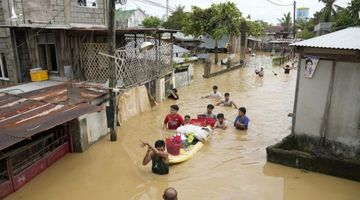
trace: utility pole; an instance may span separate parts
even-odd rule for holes
[[[293,37],[294,41],[296,37],[296,18],[295,20],[296,14],[296,1],[294,1],[293,4]]]
[[[167,20],[169,16],[168,17],[169,11],[169,0],[166,0],[166,20]]]
[[[110,129],[110,141],[117,141],[116,124],[117,126],[116,113],[116,92],[113,90],[116,86],[117,82],[116,77],[116,73],[115,62],[113,58],[109,58],[109,64],[108,62],[109,71],[108,69],[109,75],[109,81],[110,95],[109,104],[110,115],[112,115],[113,119],[108,119],[108,126]],[[114,56],[115,52],[115,19],[115,1],[117,0],[108,0],[108,53],[109,55]]]

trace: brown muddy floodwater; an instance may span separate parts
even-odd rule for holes
[[[169,175],[161,176],[152,174],[150,166],[143,167],[141,163],[146,150],[139,147],[139,138],[152,143],[160,137],[165,137],[160,134],[163,119],[173,101],[169,100],[148,112],[131,119],[118,129],[118,141],[114,143],[110,142],[108,137],[104,138],[90,148],[87,152],[79,154],[69,154],[57,162],[15,193],[7,197],[8,200],[16,199],[37,200],[77,199],[93,200],[97,199],[116,200],[138,199],[145,200],[161,199],[164,188],[171,186],[177,188],[179,200],[218,199],[262,200],[266,199],[283,200],[322,199],[331,200],[360,199],[360,183],[348,180],[287,167],[266,162],[266,156],[265,147],[277,142],[290,133],[291,125],[291,118],[287,117],[288,113],[292,112],[296,74],[294,70],[288,75],[284,75],[282,70],[278,67],[272,67],[270,58],[266,56],[251,57],[247,67],[209,79],[202,79],[203,67],[199,64],[195,69],[194,82],[189,86],[179,88],[180,99],[176,102],[180,107],[179,113],[183,115],[188,114],[193,116],[206,110],[206,105],[215,101],[208,99],[204,100],[199,98],[210,92],[213,85],[218,85],[221,92],[230,92],[232,99],[240,106],[245,106],[250,120],[249,129],[245,131],[239,131],[230,127],[226,130],[215,130],[212,138],[190,161],[171,167]],[[215,107],[215,113],[223,112],[226,118],[233,120],[238,112],[234,109],[221,107]],[[265,66],[265,76],[261,78],[255,76],[254,71],[256,63]],[[273,75],[272,71],[277,72],[277,76]]]

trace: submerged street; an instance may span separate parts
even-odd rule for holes
[[[270,57],[266,55],[259,55],[250,58],[247,67],[236,70],[208,79],[203,79],[203,66],[200,61],[195,65],[194,80],[191,85],[178,88],[180,99],[177,101],[167,100],[155,107],[149,112],[143,113],[125,122],[123,126],[118,129],[118,142],[110,142],[108,135],[92,146],[86,152],[79,154],[69,154],[61,159],[16,192],[8,196],[6,200],[24,199],[28,200],[85,199],[89,200],[96,199],[138,199],[145,200],[160,199],[166,187],[174,187],[178,192],[179,199],[249,199],[298,200],[302,199],[353,200],[358,199],[360,195],[360,183],[335,177],[265,162],[266,156],[265,148],[279,141],[291,132],[291,117],[286,116],[293,111],[294,94],[296,81],[296,70],[292,70],[289,75],[284,74],[281,68],[272,66]],[[215,104],[216,100],[200,98],[212,91],[212,85],[217,85],[221,93],[229,92],[231,100],[235,101],[237,105],[246,107],[250,122],[248,131],[239,131],[230,126],[227,130],[214,130],[211,140],[189,161],[171,167],[169,175],[161,176],[151,173],[150,165],[145,167],[141,165],[142,160],[146,150],[140,147],[139,139],[153,144],[157,139],[164,139],[162,128],[163,119],[169,111],[169,105],[178,104],[180,108],[179,112],[182,116],[187,115],[194,117],[198,114],[206,111],[207,104]],[[214,113],[223,113],[230,123],[235,119],[238,111],[234,108],[224,107],[215,107]],[[255,67],[260,65],[265,67],[265,73],[264,77],[255,76]],[[277,73],[276,77],[272,71]]]

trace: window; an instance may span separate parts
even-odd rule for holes
[[[0,79],[3,79],[8,80],[9,77],[8,74],[6,61],[5,54],[3,53],[0,54],[1,55],[0,64]]]
[[[39,44],[39,53],[40,67],[44,69],[46,69],[51,72],[58,72],[58,68],[57,61],[55,44]]]
[[[96,0],[78,0],[78,6],[86,7],[95,8],[96,8],[97,5]]]

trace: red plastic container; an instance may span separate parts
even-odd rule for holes
[[[216,120],[212,118],[207,118],[206,120],[206,124],[212,126],[210,127],[214,127],[214,126],[216,122]]]
[[[206,121],[208,120],[204,119],[191,119],[190,122],[190,124],[198,126],[205,127],[207,122]]]
[[[179,155],[181,146],[182,145],[181,140],[181,136],[177,135],[169,138],[166,138],[166,144],[167,152],[172,155],[177,156],[175,155]]]

